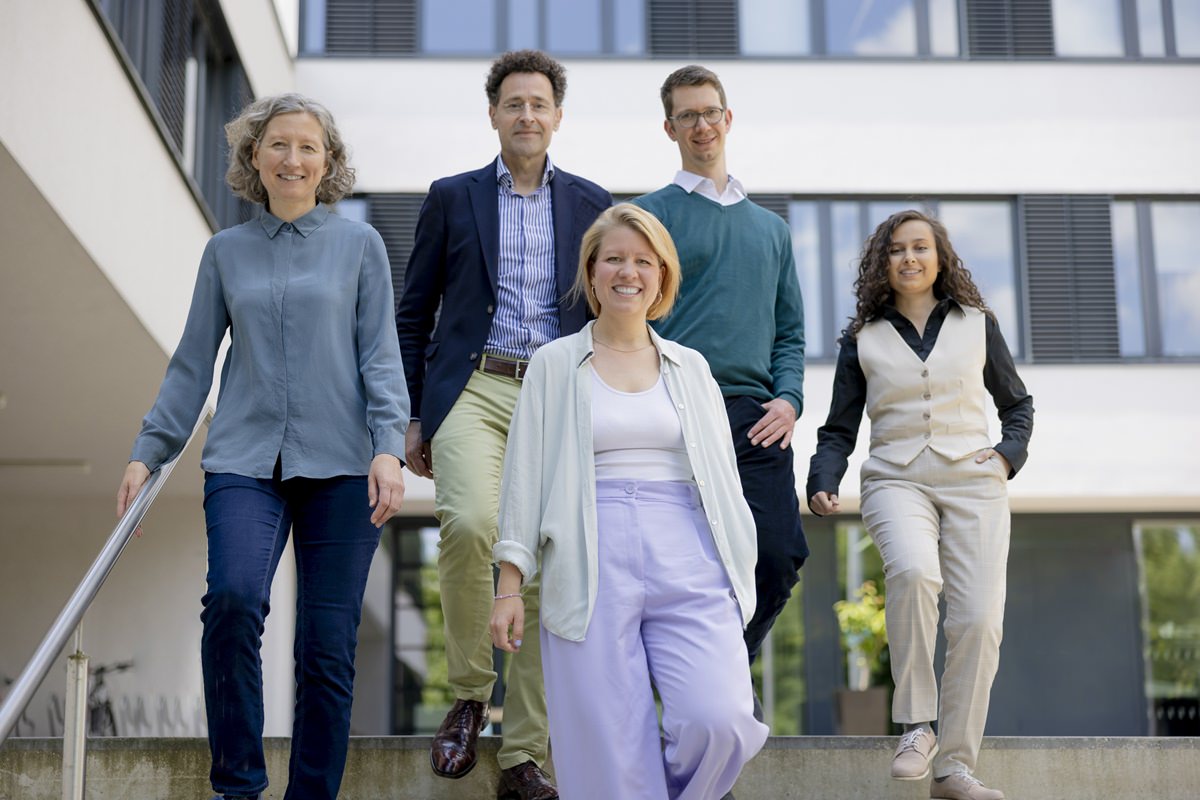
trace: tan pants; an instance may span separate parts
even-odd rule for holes
[[[939,720],[939,752],[932,767],[935,777],[943,777],[963,768],[974,771],[986,721],[992,684],[998,665],[1003,619],[1010,523],[1005,470],[997,458],[977,465],[974,455],[953,462],[927,448],[905,468],[872,457],[863,465],[861,507],[864,524],[881,553],[886,581],[886,616],[892,671],[896,686],[892,719],[903,724]],[[946,605],[945,633],[948,645],[941,687],[941,714],[933,664],[938,618],[938,594],[944,591]]]
[[[488,702],[497,676],[493,669],[492,646],[488,627],[494,598],[492,548],[498,537],[497,524],[500,479],[509,426],[521,384],[516,380],[476,371],[432,439],[432,463],[435,479],[435,513],[441,525],[438,564],[445,633],[449,683],[457,698]],[[523,588],[526,612],[523,645],[518,655],[510,655],[503,716],[503,741],[497,759],[504,770],[530,760],[541,766],[547,761],[548,726],[541,668],[540,630],[538,625],[539,587],[536,581]]]

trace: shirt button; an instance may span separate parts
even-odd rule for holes
[[[719,524],[719,519],[715,517],[711,518],[710,519],[710,523],[714,526],[718,526]]]
[[[698,482],[698,486],[701,487],[705,487],[705,481],[701,480],[699,481]]]
[[[630,495],[634,494],[636,486],[632,483],[627,483],[624,488],[625,493]]]
[[[697,443],[694,441],[693,441],[689,443],[692,448],[693,448],[697,447]]]
[[[685,407],[683,403],[678,403],[677,405],[678,409],[684,409]]]
[[[478,353],[474,352],[473,352],[468,355],[469,360],[473,361],[477,359],[478,357]]]
[[[281,230],[285,232],[289,232],[289,233],[293,230],[293,226],[289,223],[285,223],[281,226]]]

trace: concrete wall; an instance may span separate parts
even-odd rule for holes
[[[1200,739],[1181,739],[1049,738],[985,738],[980,758],[980,777],[1012,798],[1052,798],[1056,800],[1193,800],[1200,781]],[[887,769],[896,739],[880,737],[781,737],[770,739],[764,749],[746,766],[735,788],[738,800],[916,800],[929,796],[927,781],[900,783],[889,779]],[[479,766],[462,780],[450,781],[436,777],[428,767],[429,739],[425,737],[353,738],[340,800],[448,800],[493,797],[498,777],[494,756],[499,739],[481,737]],[[101,740],[92,743],[87,766],[89,800],[205,796],[207,787],[207,751],[203,742],[191,740],[169,742]],[[61,761],[56,742],[29,741],[10,744],[0,751],[0,800],[54,800],[61,796]],[[277,800],[284,795],[288,752],[286,741],[267,741],[267,766],[272,783],[263,800]]]

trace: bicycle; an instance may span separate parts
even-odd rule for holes
[[[118,735],[115,714],[104,678],[109,674],[123,672],[133,668],[134,664],[132,660],[106,665],[100,665],[89,671],[92,677],[91,685],[88,694],[88,735],[94,737],[114,737]]]

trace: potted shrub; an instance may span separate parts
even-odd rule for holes
[[[867,580],[855,591],[856,600],[840,600],[833,605],[848,657],[858,667],[853,671],[857,678],[856,684],[838,692],[836,698],[839,733],[855,735],[887,735],[890,725],[890,716],[888,712],[888,687],[889,669],[884,598],[879,592],[874,581]]]

